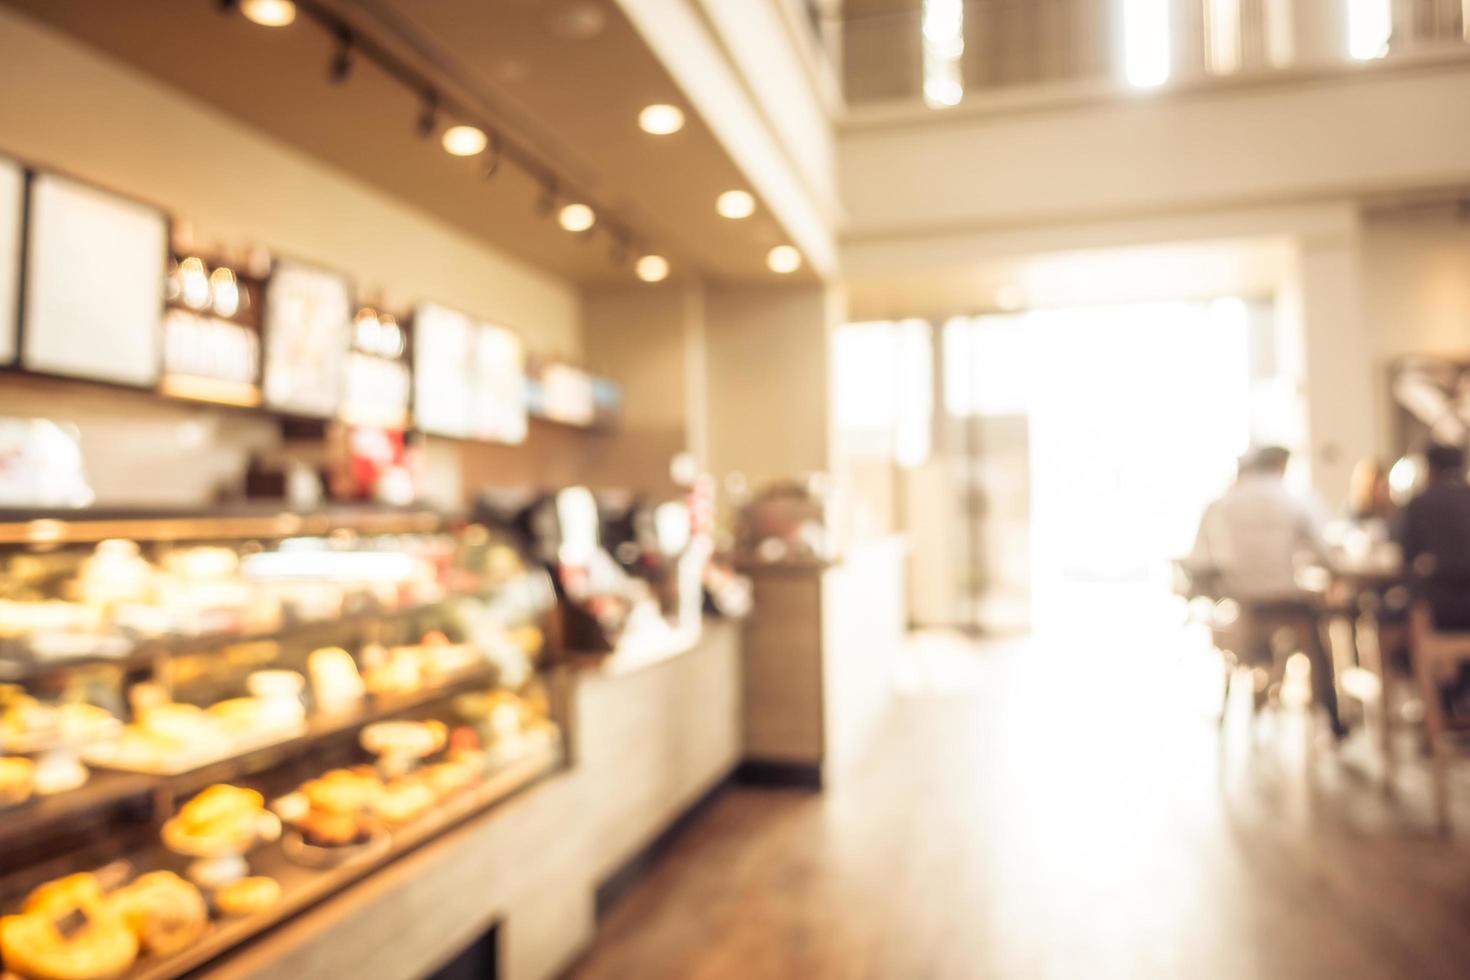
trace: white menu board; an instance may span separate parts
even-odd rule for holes
[[[263,324],[265,343],[263,391],[266,406],[279,411],[322,418],[334,416],[341,402],[354,311],[350,284],[343,276],[295,262],[279,261],[274,265],[266,290]]]
[[[473,435],[472,414],[472,374],[475,328],[470,317],[440,306],[425,303],[416,310],[413,322],[414,413],[419,427],[431,434],[461,438]]]
[[[520,338],[511,330],[487,324],[480,324],[477,331],[474,370],[475,411],[473,415],[475,434],[478,438],[513,444],[525,441],[528,426],[525,377],[525,354]]]
[[[14,361],[17,353],[17,303],[20,274],[21,236],[24,184],[23,171],[19,164],[0,157],[0,364],[8,364]]]
[[[166,216],[161,211],[53,174],[37,174],[31,186],[22,363],[33,370],[139,386],[153,386],[159,374],[168,231]]]
[[[543,401],[542,409],[546,418],[571,425],[590,426],[596,419],[596,405],[593,378],[585,372],[568,365],[554,363],[545,365],[542,371]]]

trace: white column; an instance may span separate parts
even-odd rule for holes
[[[1314,487],[1332,510],[1340,509],[1345,503],[1350,472],[1358,459],[1374,455],[1378,444],[1375,411],[1375,355],[1363,304],[1360,265],[1360,236],[1356,226],[1349,235],[1327,239],[1304,239],[1298,242],[1293,287],[1297,336],[1300,346],[1311,476]]]

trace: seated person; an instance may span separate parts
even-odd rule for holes
[[[1444,631],[1470,631],[1470,487],[1466,481],[1466,459],[1464,451],[1454,446],[1436,445],[1427,450],[1428,478],[1424,489],[1404,507],[1398,534],[1405,566],[1416,579],[1416,594],[1428,601],[1436,629]]]
[[[1326,710],[1335,737],[1346,734],[1339,717],[1333,666],[1320,637],[1317,606],[1313,597],[1298,586],[1296,576],[1300,558],[1307,557],[1325,565],[1331,563],[1317,508],[1289,492],[1283,480],[1290,455],[1281,447],[1264,447],[1243,459],[1239,477],[1224,495],[1206,508],[1188,564],[1192,570],[1208,570],[1217,575],[1222,596],[1236,600],[1255,627],[1256,649],[1242,652],[1262,663],[1271,663],[1270,636],[1280,629],[1291,629],[1311,663],[1314,700]]]

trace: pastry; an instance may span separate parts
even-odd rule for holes
[[[31,760],[19,757],[0,757],[0,807],[14,806],[24,802],[31,797],[34,787],[35,765]]]
[[[22,912],[27,915],[39,915],[59,918],[76,909],[95,911],[100,908],[105,898],[104,889],[97,875],[87,872],[74,874],[42,884],[29,893],[22,906]]]
[[[393,649],[381,665],[369,669],[363,676],[368,691],[376,695],[389,695],[414,693],[423,687],[423,667],[416,647],[401,647]]]
[[[208,926],[208,909],[202,894],[196,886],[169,871],[158,871],[143,875],[108,898],[108,908],[119,915],[137,937],[143,949],[157,955],[169,955],[183,949],[197,941]]]
[[[444,746],[447,736],[446,726],[441,722],[431,720],[422,722],[398,721],[379,722],[365,728],[360,737],[361,744],[369,752],[375,755],[389,755],[422,758],[432,754]]]
[[[247,916],[264,910],[275,904],[280,899],[281,891],[280,884],[270,877],[254,876],[241,879],[223,886],[213,893],[214,904],[222,914],[229,916]]]
[[[368,834],[361,816],[357,813],[341,813],[322,810],[312,810],[296,825],[308,843],[318,846],[331,847],[349,845],[363,840]]]
[[[202,739],[218,738],[218,734],[203,710],[195,705],[170,703],[152,707],[142,714],[139,721],[139,728],[151,735],[172,741],[189,744]]]
[[[437,797],[442,799],[472,784],[479,777],[479,771],[469,761],[446,761],[427,767],[421,776]]]
[[[102,737],[119,724],[112,714],[102,708],[87,703],[43,704],[26,694],[11,697],[3,716],[0,716],[0,730],[4,743],[14,751],[29,751],[53,745],[73,745]]]
[[[399,779],[389,784],[375,803],[375,812],[383,821],[391,826],[401,826],[414,820],[435,804],[436,798],[435,792],[424,782],[417,779]]]
[[[381,780],[369,772],[337,769],[305,784],[302,789],[312,810],[336,814],[356,815],[368,809],[382,792]]]
[[[0,955],[8,971],[27,980],[107,980],[120,976],[131,967],[138,955],[138,939],[119,915],[76,908],[59,916],[36,913],[0,917]]]
[[[168,821],[163,828],[164,843],[176,852],[186,854],[222,854],[240,853],[248,849],[259,835],[262,817],[265,813],[263,796],[255,791],[225,784],[217,784],[203,791],[183,806],[175,817]]]
[[[311,680],[311,687],[318,707],[326,711],[333,711],[352,706],[362,699],[366,691],[366,686],[351,655],[342,648],[333,647],[315,650],[308,656],[308,670]]]

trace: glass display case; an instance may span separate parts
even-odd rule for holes
[[[174,977],[196,969],[564,766],[562,684],[555,662],[555,591],[547,575],[503,529],[454,524],[431,513],[346,511],[303,516],[261,512],[202,517],[129,514],[0,516],[0,912],[0,956],[8,973],[25,978]]]

